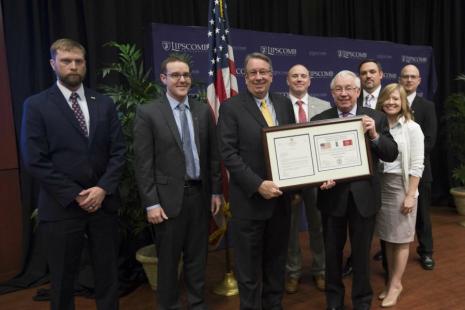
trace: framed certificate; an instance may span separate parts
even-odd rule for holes
[[[267,163],[268,177],[282,189],[291,189],[320,184],[327,180],[345,181],[370,177],[373,172],[370,149],[362,127],[362,116],[357,116],[349,118],[315,121],[308,123],[265,128],[262,129],[263,139],[263,145]]]

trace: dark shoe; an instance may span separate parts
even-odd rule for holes
[[[377,261],[381,261],[383,258],[383,254],[381,250],[379,251],[373,256],[373,260]]]
[[[342,276],[345,277],[350,276],[352,274],[353,270],[352,268],[351,257],[349,257],[346,262],[345,266],[343,267]]]
[[[421,255],[420,259],[421,265],[424,270],[433,270],[435,265],[435,262],[431,256],[425,255]]]
[[[320,274],[321,275],[315,275],[313,278],[315,285],[319,291],[325,291],[325,276]]]
[[[285,285],[286,292],[289,294],[292,294],[297,293],[299,284],[299,279],[295,278],[289,277],[286,282]]]

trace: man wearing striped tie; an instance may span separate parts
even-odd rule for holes
[[[381,81],[383,77],[383,71],[381,65],[378,61],[371,59],[365,59],[360,63],[359,68],[359,75],[361,83],[362,88],[362,92],[358,99],[358,104],[369,108],[375,109],[377,100],[381,89]]]
[[[63,38],[55,41],[50,48],[51,57],[50,64],[58,80],[50,88],[28,98],[24,104],[21,134],[21,153],[25,168],[41,185],[37,204],[39,223],[38,231],[45,240],[44,249],[50,271],[51,289],[51,310],[75,310],[74,299],[75,284],[79,270],[82,250],[87,246],[89,250],[95,284],[95,297],[97,309],[118,309],[118,218],[117,213],[120,203],[118,188],[125,162],[125,144],[115,105],[110,98],[84,86],[83,81],[86,74],[85,48],[79,43],[71,39]]]

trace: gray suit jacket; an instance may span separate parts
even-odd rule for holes
[[[142,203],[142,207],[146,208],[153,205],[160,204],[168,217],[173,217],[178,215],[181,209],[184,190],[185,175],[186,171],[184,154],[182,149],[181,138],[170,106],[167,98],[163,95],[163,98],[138,107],[134,123],[134,137],[135,173]],[[214,121],[208,105],[189,99],[189,103],[192,116],[196,143],[199,155],[200,167],[200,174],[206,206],[209,209],[210,195],[221,193],[220,160],[217,145],[217,140]]]
[[[331,106],[329,102],[318,98],[317,97],[313,97],[309,95],[308,98],[308,110],[309,112],[307,116],[309,122],[312,117],[313,117],[321,113],[326,110],[331,108]]]

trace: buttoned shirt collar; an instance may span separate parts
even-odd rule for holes
[[[409,104],[410,108],[416,96],[416,92],[414,92],[412,93],[411,94],[407,96],[407,100]]]
[[[57,85],[59,89],[64,96],[67,101],[69,101],[71,94],[75,92],[75,94],[76,92],[81,100],[85,100],[85,95],[84,88],[82,83],[76,91],[72,91],[67,88],[64,86],[57,80]]]

